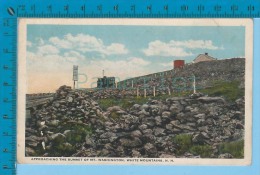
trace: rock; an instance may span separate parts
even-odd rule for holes
[[[121,107],[117,106],[115,106],[107,108],[107,111],[111,111],[109,112],[114,111],[122,111]]]
[[[155,124],[158,126],[160,126],[162,122],[162,120],[160,116],[156,116],[155,119]]]
[[[192,141],[193,143],[200,144],[207,143],[207,141],[205,141],[209,139],[209,135],[208,137],[207,133],[203,132],[202,133],[196,134],[193,136]]]
[[[140,130],[144,130],[148,128],[149,127],[145,124],[143,124],[138,127]]]
[[[242,123],[238,122],[236,124],[236,129],[244,129],[244,125]]]
[[[230,159],[234,157],[229,153],[223,153],[225,154],[221,154],[217,157],[223,159],[228,159],[226,158]]]
[[[164,153],[160,155],[159,154],[159,158],[175,158],[175,155],[170,154],[166,154]]]
[[[132,157],[138,158],[142,156],[140,152],[136,150],[132,150]]]
[[[165,118],[169,118],[171,114],[169,111],[165,111],[162,113],[162,117]]]
[[[144,148],[146,152],[149,156],[155,156],[157,154],[157,150],[155,146],[153,144],[149,143],[148,143],[144,145]]]
[[[205,119],[205,114],[198,114],[193,116],[195,117],[193,118],[200,119]]]
[[[223,131],[225,136],[231,136],[231,133],[229,129],[228,128],[224,128],[224,130]]]
[[[134,137],[141,137],[142,135],[142,133],[138,130],[134,130],[136,131],[131,132],[131,136]]]
[[[231,155],[219,155],[218,145],[224,142],[228,142],[240,140],[244,138],[244,126],[245,118],[244,100],[243,98],[232,103],[226,102],[220,97],[209,97],[198,94],[188,97],[179,97],[169,98],[165,100],[155,100],[149,99],[147,103],[142,105],[136,104],[132,101],[127,101],[129,107],[112,106],[106,109],[101,109],[96,99],[116,98],[135,97],[133,90],[109,89],[96,90],[92,92],[88,92],[84,90],[72,90],[70,87],[62,86],[57,91],[52,101],[47,104],[32,110],[31,114],[32,118],[26,122],[25,138],[26,155],[35,156],[43,156],[56,157],[62,156],[69,157],[73,156],[92,157],[97,157],[101,156],[110,157],[132,157],[173,158],[178,151],[179,147],[173,141],[173,137],[180,134],[187,134],[192,135],[192,144],[206,144],[212,147],[214,156],[226,157],[230,159]],[[188,151],[178,156],[185,158],[199,158],[198,156],[191,154]],[[167,93],[167,89],[158,86],[156,90],[157,94],[160,95]],[[147,96],[153,95],[152,89],[147,88]],[[42,142],[46,150],[42,149]],[[214,78],[217,74],[214,70]]]
[[[143,109],[136,114],[141,115],[149,116],[150,113],[148,112],[144,109]]]
[[[173,126],[172,124],[166,124],[166,129],[170,130],[174,127]]]
[[[148,112],[149,106],[148,104],[144,104],[141,106],[141,110],[143,110],[147,112]]]
[[[54,127],[59,125],[59,120],[52,120],[46,125],[50,126],[54,126]]]
[[[120,141],[121,145],[125,147],[131,147],[132,148],[137,147],[142,145],[142,141],[138,138],[131,139],[121,138]]]
[[[35,155],[35,151],[31,148],[29,147],[25,147],[25,152],[26,156],[34,156]]]
[[[200,101],[206,103],[225,103],[225,100],[221,97],[201,97],[197,99]]]
[[[88,136],[88,134],[85,138],[85,144],[89,146],[94,146],[95,142],[93,138]]]
[[[161,136],[165,135],[164,130],[165,132],[165,129],[157,127],[157,128],[154,129],[154,135],[157,136]]]
[[[132,108],[132,110],[139,110],[141,107],[142,106],[138,104],[134,104]]]
[[[73,99],[70,95],[67,99],[67,101],[71,103],[72,101],[73,103]]]
[[[153,131],[150,129],[146,129],[141,132],[145,135],[152,135]]]
[[[202,126],[205,125],[205,119],[198,119],[197,122],[198,126]]]
[[[150,115],[154,116],[162,114],[161,113],[161,107],[158,105],[151,105],[150,108]]]
[[[54,134],[50,136],[51,140],[55,143],[60,143],[65,142],[66,137],[64,136],[66,135],[59,133],[55,133],[57,134]]]
[[[179,104],[174,104],[170,107],[169,111],[170,110],[172,115],[180,113],[183,109],[183,107]]]

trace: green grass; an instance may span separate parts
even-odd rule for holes
[[[223,143],[219,146],[219,154],[228,153],[230,153],[235,158],[244,158],[244,140],[240,140],[240,141],[229,142]]]
[[[200,145],[192,143],[192,135],[186,134],[180,134],[173,137],[173,143],[175,143],[177,147],[176,152],[175,150],[176,155],[180,156],[184,154],[186,152],[192,153],[194,155],[199,155],[203,158],[209,158],[213,152],[213,150],[211,146],[209,145]]]
[[[240,83],[239,81],[226,82],[220,81],[218,81],[213,83],[213,87],[208,88],[206,89],[202,89],[198,91],[201,92],[210,96],[221,96],[225,97],[228,101],[233,101],[244,96],[244,90],[238,87]]]
[[[188,134],[179,134],[181,135],[176,135],[173,139],[173,141],[177,146],[178,149],[176,150],[176,154],[180,156],[181,155],[182,155],[186,152],[188,152],[192,145],[192,136]]]
[[[183,155],[186,152],[192,153],[194,155],[200,155],[200,157],[205,158],[210,158],[213,152],[213,150],[211,146],[206,144],[194,144],[192,141],[192,135],[186,134],[179,134],[172,138],[173,143],[175,143],[177,149],[175,150],[175,154],[179,156]],[[230,142],[226,142],[219,145],[218,148],[218,155],[226,153],[230,153],[233,157],[234,158],[244,158],[244,140],[240,140],[238,141]]]
[[[203,158],[209,158],[211,155],[213,151],[211,147],[208,145],[196,145],[192,146],[189,150],[191,154],[192,153],[194,155],[200,155],[202,159]]]
[[[139,104],[141,105],[147,103],[149,99],[162,100],[166,100],[167,98],[176,97],[187,96],[193,93],[193,91],[184,91],[178,92],[176,91],[170,95],[160,95],[153,97],[154,96],[149,96],[145,98],[143,97],[136,97],[119,99],[117,98],[113,98],[101,99],[97,100],[97,101],[102,109],[105,110],[109,107],[115,106],[119,106],[123,108],[124,109],[128,109],[134,105],[132,104]],[[226,100],[231,101],[235,101],[235,100],[244,96],[244,90],[238,87],[240,83],[239,81],[228,82],[218,81],[214,81],[212,87],[205,89],[200,89],[196,91],[201,92],[210,96],[223,96]]]

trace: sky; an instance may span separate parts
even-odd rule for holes
[[[218,59],[223,59],[237,57],[245,57],[245,28],[242,26],[144,26],[110,25],[33,25],[31,24],[27,26],[27,51],[26,55],[27,85],[27,93],[38,93],[55,92],[60,86],[65,85],[73,86],[72,75],[73,69],[73,65],[79,65],[79,80],[77,86],[79,88],[87,88],[96,87],[97,78],[102,77],[102,70],[104,70],[106,76],[115,76],[117,81],[129,78],[171,69],[173,68],[173,60],[182,59],[187,63],[191,62],[197,56],[206,52],[211,56]]]

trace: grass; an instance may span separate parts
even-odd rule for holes
[[[139,97],[125,98],[121,99],[115,98],[100,99],[98,100],[97,101],[102,109],[105,110],[109,107],[115,106],[119,106],[123,108],[124,109],[128,109],[134,105],[132,104],[139,104],[141,105],[147,103],[149,99],[162,100],[166,100],[167,98],[176,97],[187,96],[193,93],[193,91],[182,91],[178,92],[176,91],[170,95],[161,95],[153,97],[154,96],[144,97]],[[244,96],[244,90],[238,87],[240,83],[239,81],[226,82],[222,81],[214,81],[212,87],[204,89],[199,89],[196,91],[206,94],[210,96],[223,96],[226,100],[231,101],[235,101],[235,100]]]
[[[213,152],[211,146],[207,145],[203,145],[193,144],[192,141],[192,135],[186,134],[178,134],[180,135],[176,135],[173,139],[173,142],[176,144],[177,148],[176,152],[175,150],[176,155],[180,156],[184,154],[186,152],[192,153],[194,155],[200,155],[200,157],[205,158],[209,158]]]
[[[235,101],[235,100],[244,96],[244,90],[238,87],[240,83],[239,81],[226,82],[220,81],[218,81],[213,83],[214,84],[213,87],[207,88],[208,89],[204,89],[198,90],[201,92],[210,96],[221,96],[225,97],[228,101]]]
[[[210,158],[213,152],[213,150],[211,146],[206,144],[194,144],[192,141],[192,135],[188,134],[179,134],[172,138],[173,143],[175,143],[177,149],[175,150],[175,154],[179,156],[183,155],[186,152],[192,153],[194,155],[200,155],[201,158]],[[234,158],[243,158],[244,156],[244,140],[240,140],[238,141],[230,142],[226,142],[219,145],[218,148],[218,154],[230,153],[233,157]]]
[[[186,152],[188,152],[192,145],[192,136],[188,134],[179,134],[181,135],[177,135],[173,138],[173,142],[176,144],[178,149],[176,150],[176,154],[178,155],[182,155]]]
[[[196,145],[192,146],[189,150],[191,154],[192,153],[194,155],[200,155],[201,158],[209,158],[211,155],[213,151],[211,147],[212,146],[206,145]]]
[[[235,158],[244,158],[244,140],[240,140],[240,141],[229,142],[228,144],[228,142],[224,143],[221,144],[218,149],[219,149],[219,153],[221,154],[226,153],[230,153]]]

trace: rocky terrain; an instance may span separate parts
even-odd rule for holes
[[[146,96],[154,96],[154,89],[156,95],[166,95],[173,92],[192,91],[193,89],[194,75],[196,80],[196,89],[203,89],[213,87],[216,82],[239,82],[239,88],[244,90],[245,74],[245,58],[234,58],[228,59],[202,62],[191,64],[186,64],[183,69],[172,70],[158,73],[151,74],[122,81],[118,82],[118,88],[112,87],[104,89],[97,89],[93,94],[94,99],[100,99],[113,97],[117,98],[136,97],[137,95],[137,88],[139,92],[139,96],[144,96],[144,88],[146,91]]]
[[[147,103],[141,104],[134,104],[128,108],[124,108],[117,106],[111,106],[103,111],[99,105],[93,97],[93,93],[77,90],[73,90],[67,86],[62,86],[57,91],[52,101],[31,111],[31,118],[26,121],[26,134],[25,138],[26,146],[26,156],[42,156],[51,157],[55,156],[90,157],[141,157],[164,158],[184,157],[199,158],[232,158],[236,156],[222,148],[228,143],[243,141],[244,135],[244,118],[245,120],[244,98],[237,99],[233,102],[229,102],[221,97],[210,97],[199,93],[184,97],[172,97],[165,100],[156,100],[150,99]]]

